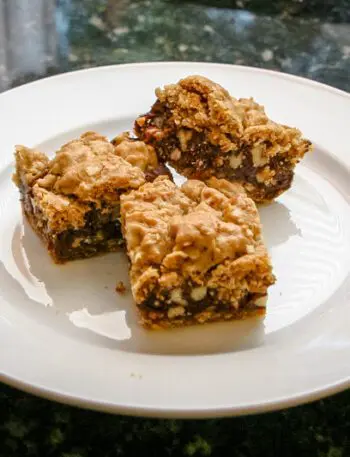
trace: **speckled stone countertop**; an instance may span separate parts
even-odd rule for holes
[[[308,77],[350,92],[350,0],[275,0],[208,0],[187,2],[178,0],[109,0],[0,0],[0,91],[52,74],[99,65],[144,61],[187,60],[231,63],[269,68]],[[144,455],[151,456],[221,456],[254,457],[260,456],[307,457],[350,457],[350,393],[346,392],[331,398],[289,410],[253,417],[204,421],[166,421],[113,416],[71,408],[33,397],[0,384],[0,456],[50,456],[71,457]]]
[[[49,74],[100,65],[146,61],[185,60],[231,63],[269,68],[303,76],[323,82],[350,91],[350,0],[344,0],[304,0],[278,0],[273,2],[261,0],[202,0],[205,4],[236,5],[237,9],[210,7],[195,1],[189,3],[177,0],[57,0],[34,0],[29,3],[24,0],[0,0],[0,91]]]

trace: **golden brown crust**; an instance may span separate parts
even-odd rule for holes
[[[224,88],[206,78],[199,76],[191,76],[179,81],[179,83],[165,86],[163,90],[158,88],[156,94],[160,102],[165,104],[171,111],[172,116],[172,120],[178,128],[183,127],[200,131],[206,131],[208,136],[209,141],[220,146],[223,150],[228,151],[236,148],[235,144],[228,139],[227,135],[232,135],[239,136],[243,133],[242,114],[240,107]]]
[[[127,240],[130,259],[135,268],[142,271],[144,267],[154,264],[160,265],[163,259],[170,250],[172,242],[168,236],[168,222],[171,217],[187,213],[189,208],[195,204],[178,189],[172,181],[164,177],[159,177],[153,183],[149,183],[145,185],[138,191],[133,192],[129,197],[121,198],[121,213],[126,225],[125,230],[125,235]]]
[[[190,76],[174,84],[165,86],[164,89],[157,89],[156,94],[160,102],[166,105],[171,110],[172,120],[177,127],[186,127],[200,132],[205,131],[208,139],[211,144],[220,146],[222,152],[235,151],[243,144],[261,146],[259,152],[255,154],[257,165],[263,165],[264,160],[277,154],[288,154],[295,163],[310,149],[310,142],[302,138],[301,132],[297,129],[275,123],[268,118],[263,107],[255,102],[252,98],[248,99],[235,99],[221,86],[202,76]],[[270,142],[271,146],[266,146],[266,141]]]
[[[34,184],[32,191],[32,199],[33,213],[37,215],[38,219],[43,219],[46,223],[49,229],[56,232],[61,232],[69,228],[79,229],[85,225],[85,214],[92,209],[88,204],[77,201],[70,197],[56,194],[41,187]]]
[[[261,238],[261,229],[258,213],[252,200],[248,198],[241,186],[213,178],[206,183],[194,180],[187,181],[180,189],[165,177],[159,177],[152,183],[147,183],[139,189],[121,197],[121,211],[123,228],[131,264],[130,271],[133,295],[138,304],[143,303],[156,288],[171,290],[189,282],[198,286],[207,286],[218,289],[220,299],[230,302],[235,306],[248,293],[266,294],[267,287],[274,282],[269,259]]]
[[[176,84],[168,85],[161,89],[156,90],[157,100],[150,113],[137,119],[135,123],[135,131],[142,139],[155,147],[160,158],[188,178],[206,180],[211,176],[224,178],[241,183],[251,198],[258,202],[270,201],[289,188],[292,182],[294,167],[312,147],[310,141],[304,139],[298,129],[279,124],[269,119],[263,107],[250,98],[235,99],[221,86],[201,76],[189,76]]]
[[[84,202],[98,202],[102,199],[108,201],[114,201],[119,199],[117,189],[137,188],[145,181],[143,172],[138,168],[131,165],[116,154],[113,145],[104,137],[93,132],[87,132],[78,139],[70,142],[65,145],[57,152],[55,157],[50,161],[47,174],[43,177],[37,180],[36,185],[46,189],[58,195],[72,195]]]
[[[124,132],[112,140],[112,143],[115,147],[115,154],[121,157],[129,163],[134,166],[140,168],[144,172],[150,171],[156,169],[159,165],[158,161],[157,156],[153,147],[144,143],[144,142],[130,137],[130,135],[128,132]]]
[[[34,181],[46,171],[49,161],[48,157],[44,154],[36,150],[32,149],[26,147],[21,145],[17,145],[15,149],[15,153],[16,167],[15,172],[13,176],[13,182],[18,186],[31,186]]]
[[[141,169],[132,165],[117,154],[115,148],[105,137],[93,132],[86,132],[81,137],[66,144],[58,151],[53,159],[49,160],[45,154],[22,146],[18,146],[15,153],[16,169],[13,179],[17,186],[22,187],[22,191],[31,192],[31,204],[35,210],[40,211],[40,216],[45,219],[50,230],[61,231],[71,228],[77,229],[83,226],[85,214],[91,209],[90,203],[94,203],[98,207],[102,201],[119,202],[121,192],[138,187],[145,182],[145,175]]]

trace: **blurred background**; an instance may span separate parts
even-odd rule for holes
[[[52,74],[99,65],[146,61],[183,60],[192,61],[219,62],[263,67],[308,77],[350,91],[350,0],[195,0],[189,1],[175,0],[0,0],[0,91]]]

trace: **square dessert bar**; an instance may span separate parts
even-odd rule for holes
[[[139,138],[154,146],[159,158],[172,166],[180,173],[188,178],[205,180],[212,176],[238,182],[243,185],[248,195],[257,202],[271,201],[291,186],[295,166],[311,147],[311,142],[303,138],[299,130],[273,122],[266,115],[263,107],[259,105],[252,99],[235,99],[221,86],[203,77],[191,76],[156,91],[157,100],[149,113],[138,118],[135,123],[135,132]]]
[[[44,153],[21,146],[16,146],[16,171],[13,178],[20,191],[23,211],[35,232],[42,238],[55,262],[60,263],[74,259],[90,257],[100,253],[117,250],[123,242],[120,223],[120,195],[124,192],[137,188],[147,181],[147,173],[157,174],[158,164],[153,148],[146,145],[142,142],[133,140],[125,134],[117,139],[114,146],[105,137],[93,132],[87,132],[78,139],[70,142],[62,147],[51,161]]]
[[[265,314],[268,287],[274,282],[270,260],[261,236],[261,226],[256,206],[239,184],[234,184],[222,179],[210,178],[206,183],[196,180],[189,180],[179,188],[163,175],[151,183],[146,183],[139,188],[121,196],[121,208],[122,226],[130,262],[130,276],[133,295],[137,305],[143,326],[152,329],[176,327],[215,321],[224,321]]]

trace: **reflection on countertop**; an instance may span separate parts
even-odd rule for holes
[[[241,9],[220,8],[182,1],[148,0],[82,0],[10,0],[0,0],[0,91],[49,75],[71,70],[99,65],[146,61],[183,60],[219,62],[263,67],[303,76],[323,82],[350,91],[350,26],[346,2],[337,8],[329,8],[329,16],[325,15],[325,9],[316,8],[313,15],[310,6],[296,15],[291,14],[291,4],[296,2],[279,2],[278,14],[274,14],[267,2],[260,2],[259,8],[252,1],[230,2]]]

